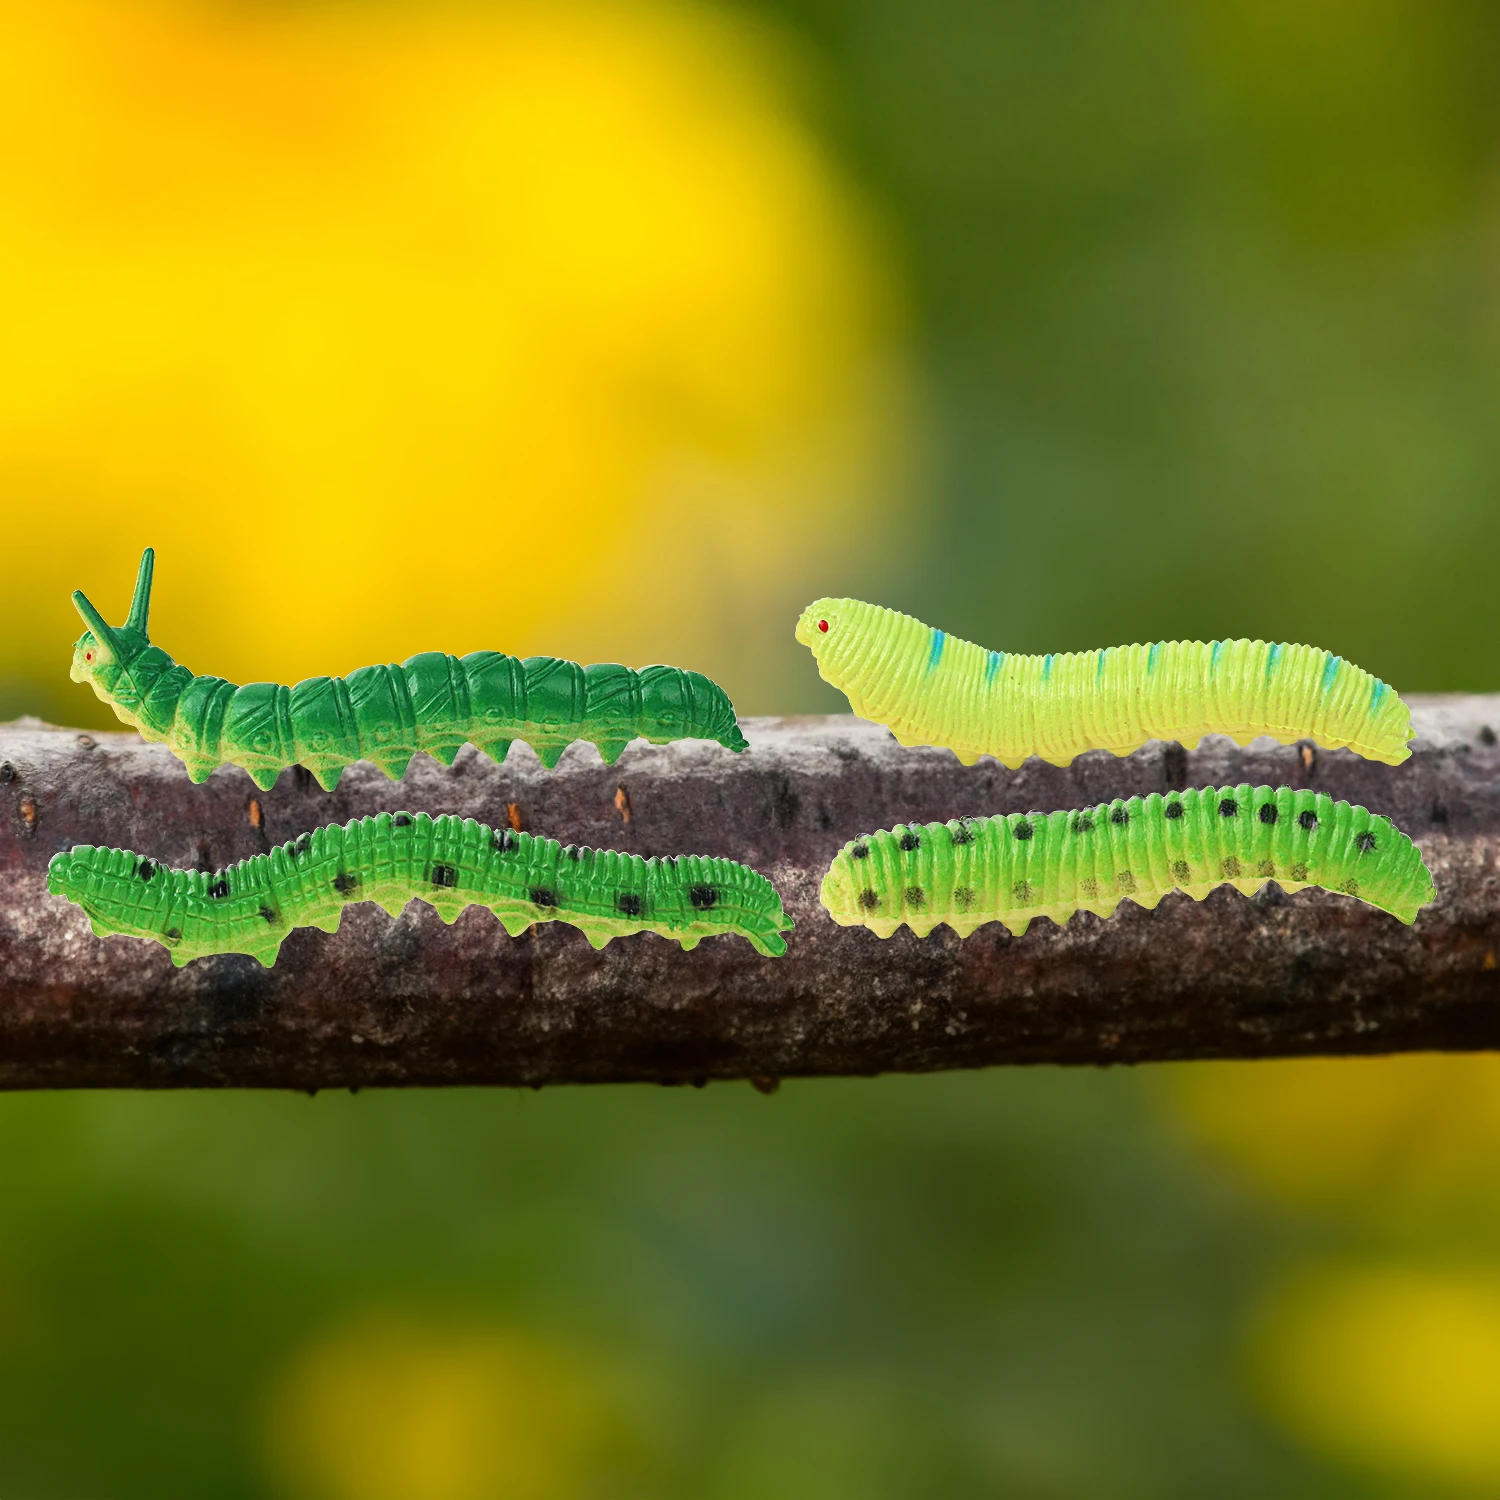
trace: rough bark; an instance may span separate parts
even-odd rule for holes
[[[0,1087],[340,1086],[663,1081],[949,1069],[1005,1063],[1088,1063],[1493,1047],[1500,1043],[1500,747],[1500,696],[1417,699],[1418,744],[1408,764],[1393,769],[1338,752],[1211,739],[1196,752],[1157,743],[1124,760],[1093,752],[1064,770],[1032,761],[1015,773],[988,761],[966,770],[946,751],[899,748],[885,730],[845,717],[749,721],[750,752],[738,757],[705,743],[631,747],[614,768],[580,744],[550,773],[520,744],[500,766],[467,747],[450,771],[420,756],[402,784],[360,765],[329,795],[296,770],[265,794],[233,768],[194,788],[173,756],[128,734],[87,734],[26,721],[0,727]],[[451,929],[419,903],[394,922],[374,906],[351,907],[338,934],[294,933],[273,971],[233,954],[174,969],[162,947],[125,938],[93,939],[82,913],[44,890],[49,856],[77,842],[120,844],[177,865],[217,868],[326,822],[397,808],[464,814],[573,841],[650,853],[701,852],[741,858],[774,879],[798,925],[786,959],[760,959],[738,938],[710,939],[689,955],[651,933],[616,941],[599,953],[561,923],[510,941],[489,913],[471,908]],[[1151,790],[1241,782],[1309,785],[1387,813],[1423,847],[1440,895],[1413,928],[1343,897],[1267,889],[1251,900],[1223,888],[1201,904],[1173,895],[1152,913],[1126,903],[1109,922],[1082,913],[1060,928],[1043,919],[1019,940],[992,924],[962,943],[945,927],[926,940],[836,928],[816,900],[822,869],[849,836],[899,821],[1068,807]]]

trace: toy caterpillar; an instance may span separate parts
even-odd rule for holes
[[[1322,649],[1257,641],[1170,642],[1037,657],[985,650],[889,609],[847,599],[820,599],[802,613],[796,638],[813,650],[822,677],[847,694],[856,714],[889,726],[901,744],[950,747],[966,766],[988,753],[1014,770],[1031,754],[1065,766],[1080,752],[1098,747],[1124,756],[1152,739],[1177,740],[1191,750],[1207,732],[1226,734],[1242,745],[1263,734],[1287,744],[1304,738],[1390,764],[1406,761],[1412,734],[1408,709],[1388,685]]]
[[[420,653],[403,663],[360,668],[346,677],[311,677],[291,687],[264,682],[238,686],[216,676],[196,676],[149,641],[147,626],[155,553],[149,547],[143,554],[129,617],[123,627],[110,627],[80,591],[71,596],[88,629],[75,646],[71,672],[148,740],[165,743],[185,764],[193,782],[203,782],[221,763],[242,766],[261,789],[272,788],[282,768],[300,762],[326,791],[336,788],[344,767],[363,758],[399,780],[415,752],[424,751],[448,766],[467,741],[499,762],[515,739],[525,739],[550,769],[574,739],[591,740],[610,764],[636,736],[658,744],[682,738],[712,738],[735,752],[748,748],[724,690],[699,673],[657,664],[637,671],[617,664],[580,665],[551,657],[516,658],[487,650],[459,657],[437,652]]]
[[[693,856],[660,859],[574,846],[449,815],[431,817],[397,812],[325,826],[265,853],[212,873],[169,868],[129,851],[80,845],[51,859],[47,889],[83,907],[97,936],[119,934],[161,942],[177,967],[208,954],[242,952],[270,967],[289,931],[305,925],[336,932],[344,906],[371,900],[395,917],[412,898],[426,901],[450,924],[469,905],[487,906],[514,938],[535,922],[561,921],[580,928],[597,950],[614,937],[647,930],[675,939],[688,951],[704,937],[737,932],[765,956],[780,956],[787,948],[780,932],[793,926],[769,880],[729,859]]]
[[[1415,845],[1387,819],[1319,792],[1243,785],[1118,800],[1083,810],[963,819],[894,828],[853,840],[836,856],[822,883],[822,902],[838,924],[866,926],[888,938],[903,921],[923,938],[944,921],[963,937],[987,922],[998,921],[1019,937],[1039,915],[1063,924],[1077,909],[1108,917],[1125,897],[1150,910],[1174,888],[1198,900],[1223,883],[1250,895],[1272,878],[1289,891],[1315,885],[1357,898],[1410,923],[1435,894],[1432,879]]]

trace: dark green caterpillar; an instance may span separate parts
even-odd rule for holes
[[[289,931],[305,925],[336,932],[345,906],[371,900],[395,917],[414,897],[430,904],[450,924],[469,905],[487,906],[514,938],[534,923],[560,921],[580,928],[596,949],[618,936],[649,930],[676,940],[688,951],[704,937],[737,932],[767,957],[787,951],[781,932],[792,929],[775,888],[762,875],[729,859],[694,856],[659,858],[573,846],[460,818],[397,812],[322,827],[270,851],[213,873],[169,868],[129,851],[80,845],[51,859],[47,888],[83,907],[97,936],[119,934],[162,942],[178,967],[209,954],[244,952],[270,967]]]
[[[155,553],[149,547],[143,555],[127,624],[112,628],[80,591],[71,596],[88,629],[76,644],[70,676],[91,685],[98,696],[148,740],[165,743],[183,761],[193,782],[203,782],[219,764],[238,764],[263,789],[270,789],[283,769],[300,762],[327,791],[335,788],[346,765],[365,759],[398,780],[418,750],[449,766],[466,741],[502,761],[514,739],[526,740],[550,769],[573,740],[590,740],[611,764],[634,737],[660,743],[687,738],[709,738],[737,752],[748,748],[724,690],[697,672],[657,664],[636,671],[617,664],[582,665],[550,657],[517,658],[485,650],[459,658],[439,652],[420,653],[403,663],[360,668],[345,678],[316,676],[289,687],[268,682],[238,686],[216,676],[196,676],[149,641],[147,626]]]
[[[822,884],[822,903],[840,925],[863,925],[888,938],[904,921],[920,937],[945,922],[962,936],[997,920],[1019,937],[1039,915],[1063,924],[1078,909],[1109,917],[1123,898],[1152,909],[1168,891],[1180,890],[1197,900],[1226,882],[1249,895],[1273,878],[1289,892],[1317,885],[1374,905],[1409,924],[1434,895],[1433,881],[1416,846],[1387,819],[1322,793],[1245,785],[1130,798],[1080,810],[1000,816],[897,827],[853,840],[836,856]]]

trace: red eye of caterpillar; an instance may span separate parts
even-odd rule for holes
[[[85,652],[85,661],[92,661],[92,652]]]
[[[829,629],[829,623],[825,620],[819,620],[819,630],[825,634]]]

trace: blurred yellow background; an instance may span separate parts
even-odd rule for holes
[[[79,630],[66,597],[76,586],[119,614],[143,544],[159,548],[156,636],[181,660],[236,680],[292,680],[430,649],[532,652],[641,663],[676,651],[686,665],[738,675],[764,698],[767,678],[747,640],[777,637],[833,553],[861,553],[895,500],[909,448],[892,290],[857,200],[800,126],[778,81],[776,38],[731,17],[645,3],[234,6],[181,0],[62,0],[7,15],[0,52],[0,128],[11,142],[0,195],[0,492],[46,529],[0,602],[11,671],[36,675]]]
[[[55,0],[0,13],[0,710],[101,725],[108,713],[67,676],[75,586],[122,619],[141,547],[158,548],[154,636],[194,670],[288,681],[435,648],[679,663],[715,674],[746,713],[841,707],[790,637],[798,607],[816,593],[872,596],[997,647],[1059,651],[1148,638],[1252,635],[1317,641],[1410,690],[1496,687],[1495,566],[1500,554],[1500,120],[1494,104],[1500,13],[1476,0],[1062,6],[674,0]],[[772,1100],[742,1090],[258,1097],[52,1095],[0,1100],[0,1493],[376,1500],[844,1500],[1484,1496],[1500,1487],[1500,1064],[1492,1058],[1414,1058],[789,1084]]]

